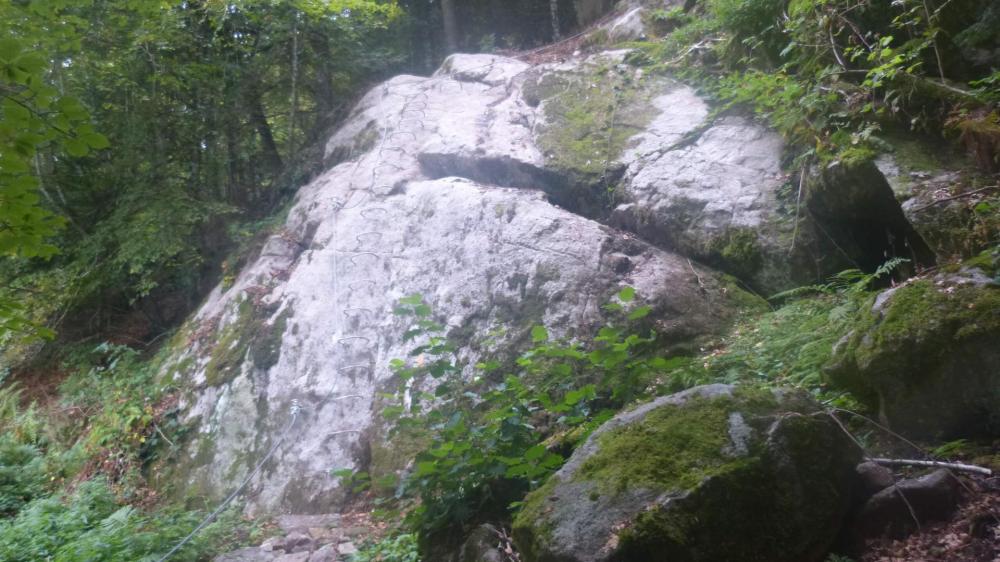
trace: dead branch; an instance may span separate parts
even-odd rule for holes
[[[926,467],[945,468],[965,472],[969,472],[983,475],[987,477],[992,476],[993,471],[987,468],[968,464],[926,460],[904,459],[874,458],[869,458],[870,461],[883,466],[913,466]]]

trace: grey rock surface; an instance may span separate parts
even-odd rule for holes
[[[492,525],[484,524],[476,528],[470,533],[461,547],[458,554],[457,562],[507,562],[507,558],[500,548],[500,535],[497,528]]]
[[[331,544],[328,544],[321,547],[311,554],[311,555],[307,562],[335,562],[339,559],[339,554],[335,545]]]
[[[273,553],[265,551],[255,547],[249,547],[221,555],[214,558],[214,562],[271,562],[275,559],[277,555]]]
[[[914,140],[897,139],[894,143],[897,151],[881,155],[875,162],[891,186],[897,198],[903,201],[902,208],[908,220],[941,260],[970,257],[982,250],[982,241],[977,239],[968,226],[976,220],[974,208],[988,193],[977,196],[962,196],[963,194],[992,184],[992,179],[979,173],[966,157],[953,147]]]
[[[940,469],[919,478],[902,480],[874,495],[864,506],[855,523],[861,536],[867,538],[885,535],[900,538],[918,529],[919,526],[934,521],[947,520],[956,508],[960,499],[960,482],[948,470]]]
[[[240,482],[278,441],[284,439],[249,486],[250,512],[328,512],[344,495],[331,469],[355,466],[368,429],[377,421],[372,412],[373,398],[390,375],[389,360],[406,356],[411,345],[401,341],[406,322],[390,312],[399,297],[421,293],[442,323],[475,339],[502,325],[513,342],[535,324],[545,324],[556,337],[575,337],[596,329],[605,318],[601,306],[622,286],[634,286],[653,308],[658,327],[668,340],[680,342],[721,330],[732,312],[729,294],[713,273],[688,260],[547,202],[541,190],[531,189],[544,160],[532,139],[535,110],[521,99],[516,86],[526,64],[497,56],[452,56],[439,73],[429,78],[400,76],[371,91],[327,145],[331,163],[353,154],[301,189],[284,227],[267,242],[259,256],[228,286],[217,287],[197,314],[163,374],[194,389],[181,403],[185,421],[196,427],[178,462],[161,479],[191,495],[220,498]],[[302,407],[295,424],[288,429],[293,405]],[[475,364],[475,352],[467,349],[464,358]]]
[[[320,529],[334,527],[340,524],[341,516],[338,514],[319,514],[311,515],[289,514],[285,514],[277,516],[276,521],[279,528],[286,533],[320,528]]]
[[[859,494],[866,499],[891,486],[895,483],[895,477],[891,470],[885,467],[872,462],[863,462],[858,465],[855,470],[858,476]]]

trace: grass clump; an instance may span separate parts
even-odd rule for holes
[[[171,548],[196,525],[201,517],[201,513],[166,510],[149,514],[129,505],[122,505],[105,480],[96,479],[81,484],[74,493],[40,498],[26,505],[15,518],[0,522],[0,559],[10,562],[33,562],[41,560],[56,562],[98,561],[105,562],[133,562],[140,560],[154,559]],[[205,560],[212,554],[233,543],[233,530],[240,522],[236,514],[230,511],[208,527],[176,555],[177,560]]]
[[[849,329],[856,313],[864,301],[858,297],[833,294],[825,294],[801,298],[759,315],[744,318],[713,348],[698,356],[674,359],[675,368],[656,382],[655,394],[678,391],[695,385],[716,382],[774,385],[802,388],[823,399],[832,398],[823,380],[823,368],[829,361],[835,344]]]

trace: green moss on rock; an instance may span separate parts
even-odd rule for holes
[[[265,307],[255,305],[249,300],[243,300],[238,306],[237,317],[220,331],[205,368],[205,383],[209,386],[217,386],[227,383],[239,375],[243,364],[248,358],[252,360],[255,367],[265,370],[275,365],[280,357],[282,337],[287,327],[288,311],[284,312],[272,321],[267,320],[270,314]]]
[[[727,454],[729,414],[737,404],[733,399],[724,398],[712,400],[700,399],[688,404],[662,407],[649,414],[641,421],[602,435],[599,441],[599,452],[587,460],[576,474],[576,478],[597,482],[604,493],[615,493],[630,487],[642,487],[660,490],[688,490],[697,486],[704,479],[727,471],[742,464],[745,459]]]
[[[958,274],[942,274],[935,278],[915,281],[883,294],[860,314],[849,338],[841,344],[826,371],[832,383],[853,393],[873,408],[881,408],[883,415],[899,429],[915,434],[939,437],[1000,432],[1000,421],[994,412],[1000,411],[1000,312],[1000,289],[977,270],[965,270]]]
[[[544,104],[545,123],[540,129],[538,144],[545,156],[547,165],[568,179],[560,189],[580,192],[563,195],[563,200],[590,200],[614,185],[621,170],[616,164],[631,138],[646,127],[656,112],[651,100],[655,92],[651,82],[637,74],[633,68],[615,64],[613,60],[597,59],[571,71],[550,72],[526,83],[523,89],[523,97],[531,105]]]
[[[852,469],[859,453],[815,402],[800,393],[713,385],[662,398],[620,415],[600,429],[545,486],[529,495],[514,524],[515,541],[528,561],[541,562],[668,560],[701,561],[729,560],[810,561],[824,555],[848,504]]]
[[[715,262],[734,274],[742,278],[753,277],[765,262],[758,234],[753,229],[743,228],[731,228],[710,240],[707,254],[710,262]]]

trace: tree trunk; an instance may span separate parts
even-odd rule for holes
[[[561,40],[558,3],[558,0],[549,0],[552,30],[553,34],[552,39],[553,42]]]
[[[280,173],[282,166],[282,161],[270,127],[267,121],[265,112],[259,92],[254,88],[251,93],[250,108],[250,119],[253,126],[256,130],[261,139],[264,156],[271,173],[274,174]]]
[[[455,11],[454,0],[441,0],[442,17],[447,54],[455,53],[459,50],[458,43],[458,26]]]

